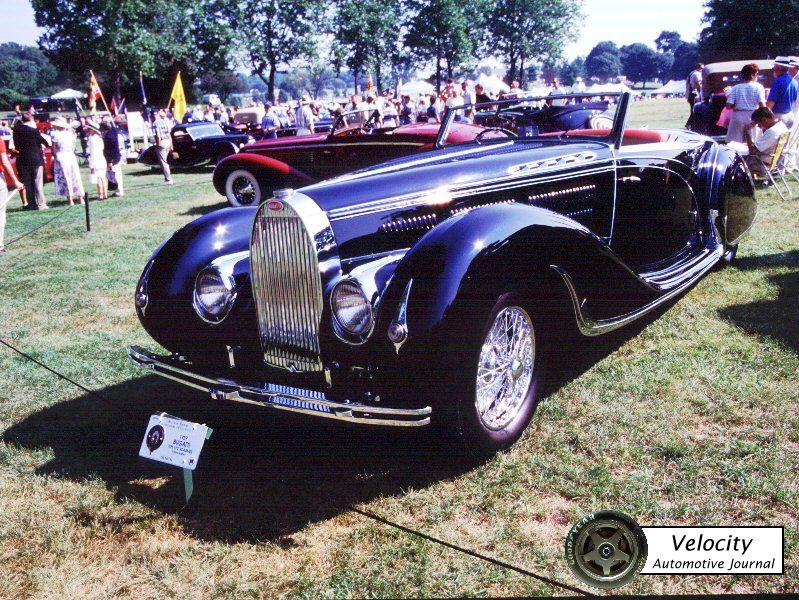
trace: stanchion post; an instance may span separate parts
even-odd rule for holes
[[[87,232],[91,231],[90,213],[89,202],[89,195],[90,194],[86,193],[84,199],[86,225]]]

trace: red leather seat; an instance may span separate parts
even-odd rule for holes
[[[626,129],[622,141],[622,146],[667,142],[670,138],[668,133],[644,129]],[[606,129],[586,129],[584,130],[572,130],[567,133],[565,137],[575,135],[603,137],[609,135],[610,130]]]

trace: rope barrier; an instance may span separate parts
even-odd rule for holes
[[[355,507],[350,507],[349,510],[385,526],[396,529],[402,532],[480,560],[518,573],[537,580],[557,588],[587,596],[595,595],[587,591],[538,574],[523,568],[474,551],[394,522],[373,512]],[[57,377],[65,381],[109,407],[124,414],[119,407],[106,400],[100,392],[91,389],[46,364],[20,349],[4,339],[0,338],[0,344],[27,360],[46,370]],[[45,222],[7,242],[8,245],[14,243],[50,224],[67,212],[72,206],[67,207]],[[125,189],[133,189],[150,188],[158,184],[148,184],[140,186],[129,186]],[[192,185],[196,182],[186,182],[172,184],[178,186]],[[128,416],[133,416],[132,411]]]
[[[596,596],[590,592],[530,571],[526,569],[480,553],[400,524],[367,510],[352,506],[348,510],[386,526],[477,559],[537,580],[557,588],[585,596]],[[105,405],[123,414],[119,407],[106,400],[100,392],[91,389],[46,364],[20,349],[4,339],[0,338],[0,344],[27,360],[35,364],[93,397]],[[128,415],[133,416],[132,412]]]

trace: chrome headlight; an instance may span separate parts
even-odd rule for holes
[[[221,273],[216,267],[210,266],[200,271],[195,280],[194,299],[193,304],[195,310],[202,320],[212,324],[218,324],[228,315],[234,303],[236,295],[235,282],[231,275]]]
[[[331,305],[335,331],[337,335],[346,341],[356,343],[365,341],[371,332],[374,318],[372,304],[357,280],[347,279],[336,284],[331,294]]]

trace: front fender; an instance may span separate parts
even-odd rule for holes
[[[721,241],[727,251],[738,243],[741,238],[754,224],[757,212],[754,183],[748,168],[742,157],[730,147],[715,145],[712,156],[710,152],[703,164],[713,164],[707,174],[709,206],[717,215],[715,225],[721,235]]]
[[[156,146],[149,146],[141,151],[136,162],[150,166],[156,166],[158,163],[156,155]]]
[[[584,301],[584,309],[597,319],[620,314],[654,296],[654,292],[627,267],[604,242],[579,223],[557,213],[529,205],[513,204],[488,206],[449,220],[425,235],[400,263],[385,295],[376,334],[384,336],[401,303],[404,290],[412,280],[406,311],[408,338],[400,351],[428,353],[441,344],[458,347],[482,330],[484,314],[504,291],[521,292],[552,315],[570,305],[565,285],[552,267],[557,267],[569,274]],[[569,313],[570,326],[574,324],[574,312]]]
[[[220,194],[225,195],[225,181],[230,173],[239,169],[243,169],[253,172],[261,181],[269,181],[272,189],[283,187],[297,188],[316,183],[315,179],[282,161],[270,157],[252,153],[242,152],[221,160],[216,166],[213,176],[213,185]]]
[[[143,326],[155,340],[170,351],[188,355],[197,355],[198,348],[220,342],[223,336],[235,339],[230,328],[239,328],[238,320],[244,316],[248,307],[247,298],[242,298],[223,324],[214,328],[202,321],[193,309],[192,303],[195,278],[200,270],[219,257],[247,251],[254,217],[257,207],[218,210],[196,219],[179,230],[153,253],[144,272],[148,302],[145,310],[137,309],[137,313]],[[242,261],[240,273],[242,289],[249,296],[248,261]]]

